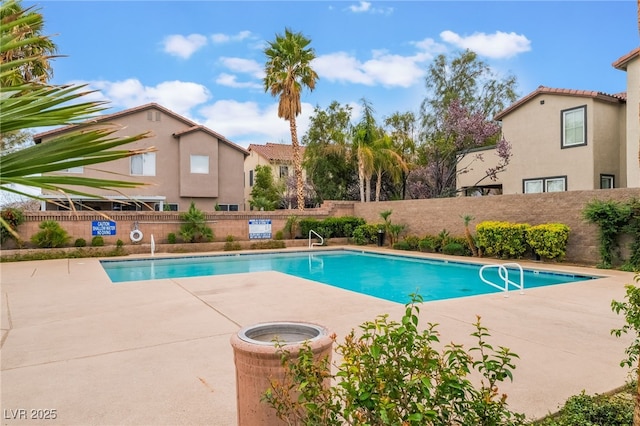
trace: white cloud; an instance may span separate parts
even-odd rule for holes
[[[379,84],[389,87],[409,87],[418,82],[424,76],[425,70],[420,64],[432,58],[432,54],[425,52],[419,52],[411,56],[406,56],[391,54],[385,51],[372,51],[372,58],[363,62],[345,52],[338,52],[317,57],[313,62],[312,66],[316,71],[321,79],[340,82],[362,84],[370,86]]]
[[[353,5],[349,6],[349,10],[350,10],[355,13],[359,13],[366,12],[370,9],[372,3],[364,1],[360,1],[358,5]]]
[[[211,96],[208,90],[205,86],[193,82],[171,81],[162,82],[156,86],[144,86],[138,79],[128,79],[123,81],[113,82],[103,81],[91,82],[90,86],[101,91],[104,98],[110,101],[113,106],[121,106],[125,108],[132,108],[145,104],[155,102],[181,115],[189,117],[191,109],[209,100]]]
[[[347,8],[350,11],[354,13],[366,13],[379,14],[383,14],[390,15],[393,11],[393,7],[383,7],[385,8],[377,7],[373,7],[371,2],[364,1],[360,1],[357,5],[352,5]]]
[[[256,61],[242,58],[230,57],[221,57],[220,60],[222,64],[230,70],[235,72],[246,73],[260,79],[264,78],[264,69],[262,65]]]
[[[211,39],[213,43],[219,44],[231,42],[236,42],[244,40],[251,37],[251,32],[246,30],[240,32],[236,34],[230,35],[222,33],[218,33],[211,35]]]
[[[198,34],[192,34],[188,36],[178,35],[170,35],[166,37],[163,42],[164,51],[172,55],[187,59],[199,49],[207,44],[207,39],[205,36]]]
[[[461,36],[456,33],[447,30],[440,33],[440,37],[445,41],[461,48],[467,49],[471,50],[480,55],[491,58],[509,58],[519,53],[526,52],[531,50],[531,41],[524,36],[513,32],[509,33],[498,31],[494,34],[476,33],[469,36]]]
[[[232,74],[222,73],[215,80],[217,84],[228,87],[237,88],[263,89],[262,85],[255,82],[241,82],[237,81],[237,76]]]
[[[282,142],[287,143],[291,142],[289,126],[288,122],[278,117],[277,113],[278,105],[274,103],[262,108],[255,102],[240,102],[233,100],[222,100],[198,109],[198,113],[204,117],[203,125],[223,135],[233,142],[245,147],[250,143]],[[307,103],[302,103],[302,115],[297,117],[298,133],[300,139],[306,133],[309,123],[309,118],[313,111],[313,106]]]

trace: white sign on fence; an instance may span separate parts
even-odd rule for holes
[[[249,239],[270,239],[272,234],[272,224],[271,219],[253,219],[249,221]]]

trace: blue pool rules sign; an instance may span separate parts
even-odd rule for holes
[[[92,221],[92,236],[105,236],[116,235],[116,222],[112,221]]]
[[[271,219],[253,219],[249,221],[249,239],[270,239],[272,234],[272,224]]]

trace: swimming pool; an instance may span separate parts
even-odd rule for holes
[[[412,293],[419,293],[426,300],[438,300],[493,293],[500,291],[480,281],[479,272],[482,265],[471,263],[437,260],[398,255],[381,254],[345,249],[335,250],[248,254],[233,254],[116,261],[102,259],[101,264],[113,283],[146,280],[232,274],[265,271],[276,271],[356,292],[400,303],[406,303]],[[524,289],[587,280],[600,277],[531,270],[524,270]],[[501,283],[497,270],[487,270],[485,276],[494,282]],[[513,269],[513,276],[519,276]]]

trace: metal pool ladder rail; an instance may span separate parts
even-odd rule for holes
[[[504,264],[495,264],[485,265],[480,268],[479,276],[482,281],[504,292],[506,297],[508,297],[509,285],[513,286],[520,289],[520,294],[524,294],[524,275],[523,268],[517,263],[506,263]],[[497,268],[500,279],[504,281],[504,286],[499,285],[486,279],[483,274],[484,270],[491,268]],[[509,279],[509,272],[508,267],[513,267],[518,268],[520,277],[519,284],[514,282]]]
[[[316,232],[312,230],[310,230],[309,233],[309,248],[311,248],[314,246],[321,246],[324,244],[324,240],[323,237]],[[312,233],[320,239],[320,242],[313,242],[312,244]]]

